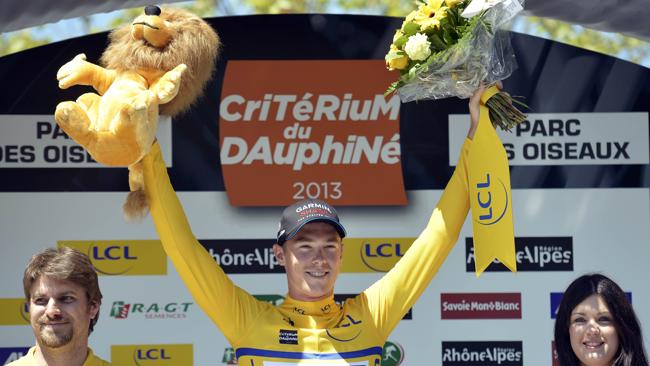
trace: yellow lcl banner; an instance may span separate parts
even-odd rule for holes
[[[25,297],[22,298],[0,298],[0,326],[11,325],[30,325],[30,317]]]
[[[193,344],[159,344],[155,345],[111,345],[111,362],[113,365],[130,366],[143,366],[152,365],[160,366],[164,365],[173,366],[185,366],[194,364],[193,357]]]
[[[489,111],[485,104],[487,100],[499,91],[495,85],[485,91],[481,97],[480,115],[479,122],[468,158],[469,189],[474,239],[475,269],[477,277],[496,259],[505,265],[510,271],[516,272],[516,265],[513,222],[512,213],[512,200],[509,169],[507,156],[504,148],[489,118]]]

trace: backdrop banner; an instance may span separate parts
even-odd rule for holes
[[[171,177],[197,239],[236,284],[262,300],[279,305],[287,292],[285,275],[270,251],[283,205],[301,197],[322,197],[335,205],[348,233],[342,269],[336,289],[339,300],[362,292],[401,258],[424,227],[454,168],[469,125],[467,100],[449,99],[403,104],[382,97],[386,84],[395,77],[384,69],[383,58],[401,19],[376,16],[330,15],[262,15],[208,19],[223,39],[224,48],[206,92],[191,111],[161,124],[158,137]],[[521,34],[511,34],[519,67],[503,86],[510,94],[523,96],[530,107],[529,119],[508,133],[499,132],[510,166],[515,259],[518,272],[513,275],[500,261],[490,261],[479,279],[475,277],[476,259],[471,218],[466,220],[458,241],[432,283],[387,340],[382,365],[553,365],[553,321],[562,292],[573,279],[587,272],[601,272],[615,279],[629,295],[646,334],[650,327],[650,303],[646,258],[650,257],[650,175],[649,154],[650,70],[632,63],[558,43]],[[124,365],[236,365],[234,350],[189,294],[161,246],[150,217],[135,225],[124,221],[121,207],[127,187],[127,169],[100,167],[52,122],[56,104],[91,90],[81,86],[59,91],[55,75],[58,68],[81,51],[96,63],[107,42],[106,32],[51,44],[0,58],[0,182],[0,355],[0,364],[17,358],[35,343],[23,298],[22,275],[29,258],[44,247],[73,246],[87,252],[99,271],[103,299],[99,320],[88,342],[97,355]]]

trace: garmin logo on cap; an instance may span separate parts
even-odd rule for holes
[[[305,210],[312,208],[318,208],[326,210],[331,214],[332,212],[331,208],[327,205],[318,203],[310,203],[305,205],[297,207],[295,211],[297,213],[299,213]]]

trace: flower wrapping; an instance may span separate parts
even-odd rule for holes
[[[516,61],[508,33],[496,30],[523,9],[523,0],[418,0],[419,7],[407,16],[400,29],[396,30],[390,49],[385,58],[387,66],[390,70],[399,70],[401,77],[387,89],[386,94],[397,91],[402,102],[427,99],[440,99],[453,96],[468,99],[481,83],[489,84],[508,78],[516,68]]]

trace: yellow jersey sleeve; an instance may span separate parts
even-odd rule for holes
[[[386,338],[423,292],[439,269],[456,242],[467,215],[469,208],[467,169],[467,157],[471,144],[471,140],[466,139],[462,147],[458,164],[429,220],[428,224],[409,249],[395,266],[381,279],[363,292],[365,296],[372,319],[381,335]]]
[[[252,296],[234,284],[197,240],[193,234],[178,198],[171,185],[158,143],[156,142],[147,156],[143,159],[144,167],[145,187],[155,225],[165,251],[172,261],[180,276],[197,303],[220,329],[231,344],[237,344],[239,339],[251,326],[261,311],[270,305],[258,301]]]

